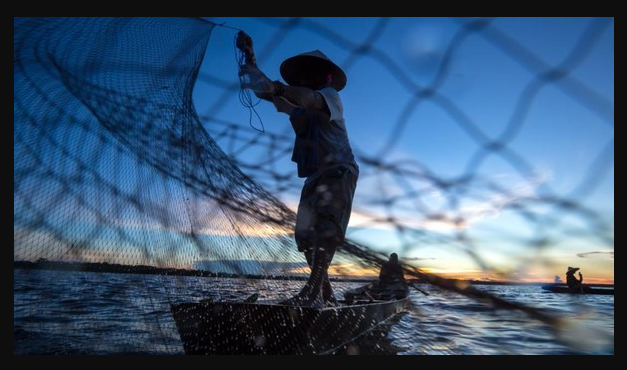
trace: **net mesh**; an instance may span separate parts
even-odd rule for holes
[[[265,298],[281,298],[297,292],[307,272],[306,263],[293,242],[294,213],[288,206],[303,185],[288,164],[294,138],[285,127],[260,134],[244,120],[230,120],[222,111],[239,96],[236,78],[226,80],[221,70],[200,70],[215,23],[191,18],[15,18],[14,23],[14,257],[15,273],[14,353],[181,353],[181,341],[167,304],[204,299],[228,301],[242,299],[256,292]],[[613,213],[587,206],[586,199],[613,176],[613,101],[570,74],[589,57],[614,20],[592,19],[562,62],[552,65],[498,28],[492,19],[456,20],[459,28],[442,53],[434,80],[420,85],[397,61],[377,47],[378,37],[395,24],[393,19],[378,19],[362,41],[350,40],[312,19],[258,19],[276,32],[259,54],[259,61],[270,56],[291,31],[311,32],[349,52],[341,65],[348,72],[361,60],[373,61],[393,78],[407,97],[377,152],[353,144],[361,170],[359,186],[375,191],[357,192],[353,211],[361,216],[354,229],[386,224],[396,241],[396,251],[404,254],[435,247],[461,252],[481,271],[505,278],[537,260],[550,265],[546,250],[560,249],[560,236],[577,234],[582,241],[614,250]],[[607,139],[592,149],[589,169],[569,193],[536,186],[542,173],[513,143],[522,133],[532,107],[546,86],[556,86],[608,131]],[[452,62],[468,40],[478,36],[530,74],[505,127],[489,132],[443,92]],[[456,175],[439,173],[415,158],[399,156],[394,150],[403,146],[415,115],[430,105],[444,111],[470,143],[463,171]],[[349,235],[349,240],[340,248],[331,268],[333,275],[350,276],[357,270],[376,275],[386,247]],[[549,324],[555,321],[543,312],[486,293],[407,265],[407,273],[444,288],[484,299],[502,307],[520,309]],[[527,226],[523,234],[485,228],[476,234],[465,227],[486,210],[472,206],[489,201],[492,208],[508,209],[513,221]],[[525,252],[516,265],[499,269],[481,252],[485,241],[507,240]],[[522,189],[512,189],[481,170],[483,165],[497,157],[518,175]],[[209,105],[198,115],[191,96],[197,81],[214,92]],[[425,232],[428,224],[444,225],[443,232]],[[81,270],[100,274],[68,274],[65,270]],[[119,309],[101,308],[117,301]]]

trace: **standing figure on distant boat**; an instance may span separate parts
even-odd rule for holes
[[[577,267],[572,267],[568,266],[568,270],[566,273],[566,282],[569,288],[574,291],[581,291],[583,288],[583,277],[581,273],[580,271],[578,275],[579,276],[579,280],[575,276],[575,272],[576,272],[580,269]]]
[[[338,91],[343,89],[347,81],[345,73],[318,49],[286,59],[280,66],[280,72],[287,85],[279,81],[271,81],[257,66],[251,37],[240,31],[235,45],[245,54],[245,64],[240,67],[240,76],[248,75],[250,82],[243,84],[243,88],[251,89],[259,98],[273,103],[278,111],[288,115],[296,136],[292,159],[297,164],[298,176],[305,179],[297,212],[295,236],[299,251],[304,252],[311,271],[308,281],[299,294],[281,304],[317,307],[337,305],[328,277],[328,269],[337,247],[343,244],[352,206],[359,170],[354,158],[348,137],[343,115],[343,106]]]

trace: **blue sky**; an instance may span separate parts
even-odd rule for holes
[[[566,18],[498,18],[469,32],[462,31],[470,19],[430,18],[395,18],[385,22],[377,18],[307,18],[280,28],[288,19],[206,18],[211,21],[244,30],[253,38],[260,68],[272,79],[280,79],[278,67],[285,58],[318,48],[346,70],[349,83],[341,93],[352,146],[360,158],[374,158],[405,169],[403,180],[382,169],[363,164],[349,236],[383,252],[395,251],[437,272],[487,278],[470,256],[475,252],[495,270],[509,272],[508,277],[532,280],[563,274],[566,264],[580,265],[590,279],[613,280],[614,166],[613,162],[614,114],[614,25],[612,19]],[[211,133],[219,129],[214,120],[225,120],[245,128],[249,125],[249,111],[240,104],[237,91],[225,92],[225,86],[238,83],[234,46],[235,30],[215,27],[194,93],[196,108]],[[267,133],[249,132],[250,137],[277,134],[291,136],[289,121],[264,101],[256,107]],[[602,232],[594,228],[589,218],[567,208],[557,208],[537,200],[550,198],[569,199],[594,211],[610,229]],[[288,155],[272,163],[276,172],[292,175],[289,190],[276,194],[293,208],[296,204],[300,184]],[[482,144],[505,137],[505,156],[494,153],[477,157]],[[470,173],[477,177],[468,187],[441,188],[434,180],[455,181]],[[266,153],[262,145],[237,155],[242,162],[259,161]],[[372,215],[385,218],[393,214],[409,232],[400,233],[379,220],[372,222]],[[557,65],[569,73],[556,80],[543,80],[536,77]],[[376,203],[376,199],[388,199],[395,195],[405,199],[389,210]],[[416,100],[416,93],[427,86],[433,86],[436,94]],[[533,222],[516,206],[520,203],[525,204],[525,210],[539,216]],[[531,247],[539,236],[550,240],[544,248]],[[364,54],[351,54],[369,38],[369,48]],[[597,179],[592,188],[579,191],[591,179]],[[595,250],[607,253],[578,256]],[[252,125],[260,128],[260,122],[254,117]],[[419,193],[414,199],[407,195],[413,191]],[[450,221],[456,217],[464,220],[455,224]],[[472,242],[456,241],[461,236]],[[505,190],[493,191],[493,184]],[[517,128],[507,137],[508,128]]]
[[[350,139],[361,168],[348,237],[381,253],[397,252],[404,260],[445,276],[495,279],[550,280],[570,266],[580,266],[588,282],[614,280],[614,19],[566,18],[501,18],[486,20],[439,18],[205,18],[209,21],[244,30],[253,37],[260,67],[271,79],[280,79],[279,66],[285,58],[319,48],[346,71],[349,83],[341,93]],[[284,250],[291,231],[253,222],[244,215],[223,214],[212,201],[186,191],[182,182],[154,170],[151,159],[165,166],[172,164],[167,140],[157,148],[169,125],[169,117],[149,107],[128,102],[128,121],[142,113],[153,126],[107,127],[66,83],[36,59],[28,56],[54,40],[77,40],[64,34],[65,27],[111,27],[128,24],[124,34],[99,33],[117,51],[101,55],[96,65],[106,68],[128,60],[138,65],[97,75],[89,64],[86,81],[130,83],[158,78],[173,79],[180,74],[154,76],[152,67],[180,57],[183,61],[203,50],[208,26],[188,19],[33,19],[14,21],[37,26],[38,38],[28,32],[15,63],[14,110],[14,259],[69,259],[131,263],[158,263],[192,267],[199,261],[228,260],[303,261],[296,249]],[[244,172],[295,210],[302,184],[290,159],[294,136],[287,118],[264,101],[255,107],[259,117],[240,104],[233,28],[214,27],[192,97],[203,125],[226,153],[236,158]],[[69,44],[55,44],[51,58],[58,58],[83,74],[83,52]],[[108,106],[92,100],[92,108],[118,114],[116,96]],[[352,261],[337,257],[334,262],[352,273],[359,273]],[[82,43],[94,42],[90,33],[73,33]],[[46,30],[55,23],[60,33],[51,36]],[[64,101],[60,106],[50,106],[49,97]],[[180,48],[186,36],[194,50]],[[94,98],[81,84],[76,90]],[[143,138],[129,146],[126,138]],[[128,47],[129,53],[119,53],[118,47]],[[152,45],[169,45],[167,50]]]

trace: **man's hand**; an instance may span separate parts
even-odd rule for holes
[[[272,81],[257,67],[256,60],[253,49],[253,43],[252,38],[243,31],[239,31],[236,40],[236,47],[244,53],[245,57],[245,64],[241,66],[238,73],[240,77],[243,76],[248,75],[249,79],[249,83],[242,83],[241,88],[253,90],[258,97],[269,101],[273,90]]]
[[[254,54],[252,38],[243,31],[239,31],[237,35],[236,43],[236,47],[242,51],[245,55],[246,63],[249,64],[256,64],[256,59]]]

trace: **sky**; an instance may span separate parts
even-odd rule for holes
[[[403,260],[448,277],[534,281],[552,281],[555,275],[563,276],[567,266],[580,266],[586,282],[614,282],[613,226],[614,222],[614,19],[566,18],[499,18],[486,22],[446,18],[309,18],[294,20],[279,18],[204,18],[210,21],[243,30],[253,38],[259,66],[272,79],[280,79],[279,66],[285,58],[318,48],[345,70],[349,83],[341,93],[350,142],[362,167],[348,237],[384,253],[398,252]],[[253,126],[266,132],[251,131],[250,135],[266,139],[273,134],[290,135],[289,121],[265,101],[256,106],[260,120],[241,104],[236,91],[225,89],[238,83],[234,45],[235,29],[214,27],[194,92],[195,107],[208,131],[216,133],[220,126],[216,122],[228,121],[245,129]],[[294,166],[287,157],[273,162],[274,171],[291,175],[287,191],[277,191],[276,195],[295,210],[300,184]],[[570,206],[555,207],[554,199],[567,200],[592,212],[606,228],[598,230],[593,217]],[[238,154],[237,159],[244,163],[258,161],[264,148],[259,146]],[[496,141],[504,145],[501,152],[480,150],[486,143]],[[366,162],[373,159],[396,166],[400,174]],[[444,186],[473,174],[469,186]],[[395,198],[394,206],[386,207],[381,200]],[[394,216],[394,224],[382,221]]]
[[[280,79],[279,66],[286,58],[319,48],[346,72],[349,82],[340,93],[350,140],[360,171],[347,238],[382,254],[397,253],[403,261],[446,277],[494,280],[549,281],[564,274],[568,266],[580,267],[586,283],[614,282],[614,23],[612,18],[507,18],[485,19],[429,18],[203,18],[214,25],[193,92],[193,103],[205,129],[248,176],[295,211],[303,181],[297,177],[295,164],[289,160],[294,138],[288,119],[267,102],[256,104],[254,112],[242,105],[234,40],[238,28],[253,37],[259,67],[272,79]],[[37,54],[47,42],[56,48],[48,56],[71,64],[86,79],[123,88],[146,81],[182,86],[188,71],[171,73],[169,68],[199,55],[210,27],[193,19],[35,19],[44,38],[24,38],[16,64],[14,91],[14,259],[64,259],[196,268],[219,260],[304,261],[296,249],[284,250],[293,241],[289,231],[224,209],[202,194],[187,191],[180,179],[155,170],[151,157],[167,170],[178,147],[171,147],[170,117],[142,104],[119,105],[114,93],[110,104],[87,106],[49,66],[30,65],[30,52]],[[65,27],[119,27],[126,33],[98,33],[115,50],[77,49],[71,44],[54,44],[55,40],[71,40],[63,35]],[[339,274],[373,274],[338,254],[330,271]],[[124,115],[122,122],[101,121],[93,111]],[[23,80],[18,61],[33,69],[31,80]],[[101,51],[96,64],[82,63],[92,50]],[[158,87],[156,95],[175,101],[167,86]],[[58,35],[46,35],[46,23],[61,25]],[[59,117],[47,98],[64,101]],[[94,42],[90,33],[73,33],[84,43]],[[73,87],[91,97],[91,84]],[[149,120],[130,127],[138,115]],[[126,62],[139,63],[132,68],[116,68]],[[164,75],[151,72],[163,63]],[[184,37],[194,49],[180,47]]]

